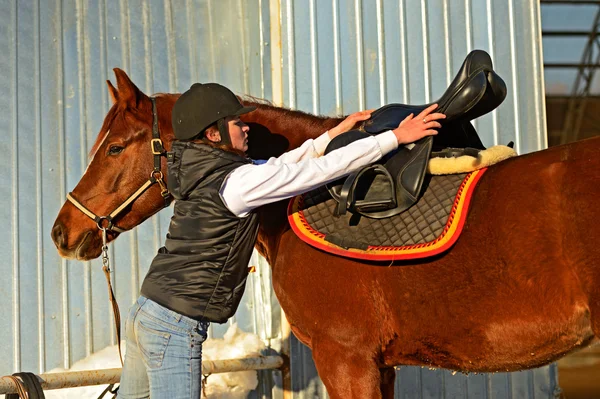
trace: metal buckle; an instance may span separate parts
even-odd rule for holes
[[[113,224],[111,218],[108,216],[100,216],[99,218],[98,216],[97,227],[101,230],[111,230],[113,226]],[[108,224],[105,228],[104,224],[104,221],[108,222]]]
[[[164,150],[163,144],[160,138],[155,138],[151,139],[151,150],[154,155],[163,155],[161,154],[165,151]],[[155,145],[157,144],[160,146],[161,150],[162,151],[157,151]]]

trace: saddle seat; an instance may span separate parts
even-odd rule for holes
[[[340,179],[327,185],[328,191],[338,204],[337,215],[343,215],[349,210],[353,213],[376,219],[387,218],[403,212],[412,206],[417,200],[422,187],[430,156],[445,156],[476,155],[479,150],[485,149],[470,121],[495,109],[502,103],[506,96],[506,86],[502,78],[495,73],[490,56],[485,51],[475,50],[468,54],[455,78],[437,102],[438,108],[435,112],[445,113],[446,119],[440,121],[442,126],[436,136],[427,137],[407,146],[403,146],[377,163],[363,168],[351,174],[344,179]],[[358,129],[350,131],[333,139],[325,150],[326,154],[357,140],[389,130],[397,128],[401,121],[411,114],[417,115],[430,105],[389,104],[373,112],[371,118],[363,123]]]

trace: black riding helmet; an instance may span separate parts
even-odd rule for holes
[[[215,83],[195,83],[185,92],[179,97],[174,106],[172,112],[172,122],[175,138],[181,140],[188,140],[194,138],[204,132],[204,130],[217,121],[222,144],[231,144],[231,142],[226,123],[224,123],[224,118],[232,116],[238,116],[253,111],[257,107],[244,107],[232,91],[222,85]]]

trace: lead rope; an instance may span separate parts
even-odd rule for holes
[[[206,388],[207,382],[207,380],[210,375],[211,374],[203,374],[203,377],[201,383],[202,398],[207,398]]]
[[[113,312],[115,324],[116,332],[117,343],[121,364],[123,367],[123,360],[121,348],[121,340],[120,311],[113,290],[111,282],[110,273],[111,272],[110,267],[108,252],[107,239],[107,228],[102,226],[101,228],[102,232],[102,238],[103,242],[102,251],[102,269],[105,275],[108,287],[109,300],[111,304]]]

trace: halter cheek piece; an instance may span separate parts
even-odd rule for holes
[[[87,208],[77,200],[74,197],[72,193],[67,193],[67,200],[70,202],[88,217],[95,221],[100,230],[107,230],[122,233],[127,231],[115,225],[114,221],[126,208],[143,194],[148,188],[157,183],[161,189],[161,194],[164,200],[164,206],[167,207],[171,201],[171,197],[164,181],[161,169],[161,157],[165,156],[166,152],[160,137],[156,104],[156,99],[151,96],[153,119],[152,139],[150,143],[152,152],[154,159],[154,167],[148,180],[137,190],[126,199],[126,200],[107,216],[99,216]]]

